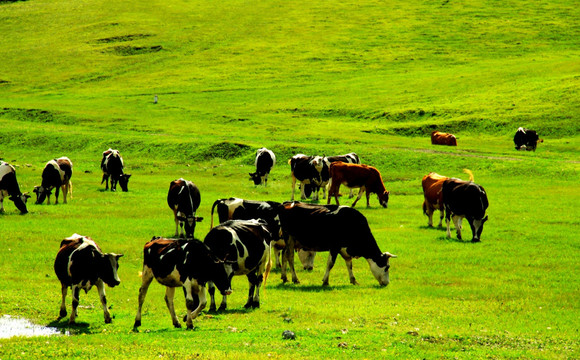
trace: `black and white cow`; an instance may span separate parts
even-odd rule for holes
[[[54,263],[54,269],[58,278],[61,283],[62,299],[60,310],[60,318],[66,317],[67,313],[65,303],[68,288],[72,287],[72,306],[71,315],[69,319],[69,324],[73,324],[78,314],[77,310],[79,302],[80,290],[84,290],[86,294],[95,284],[97,286],[104,313],[105,323],[111,323],[111,316],[108,309],[104,284],[114,287],[120,284],[120,280],[118,274],[118,261],[122,254],[108,253],[103,253],[99,247],[91,238],[77,234],[73,234],[72,236],[63,240],[62,241]]]
[[[277,267],[281,268],[280,257],[280,253],[285,245],[284,241],[281,236],[280,223],[278,213],[280,203],[271,201],[262,201],[246,200],[238,198],[231,198],[227,199],[217,199],[212,206],[211,213],[211,226],[213,229],[213,218],[214,210],[217,210],[219,222],[222,223],[228,220],[242,220],[261,219],[267,222],[266,226],[271,235],[271,247],[274,252],[274,257]],[[303,250],[299,250],[299,257],[305,270],[312,270],[315,253]]]
[[[149,286],[154,278],[161,284],[166,286],[165,301],[170,313],[174,327],[178,328],[182,327],[176,316],[174,306],[174,295],[176,287],[183,287],[186,303],[187,312],[186,319],[187,328],[193,328],[193,321],[205,307],[207,303],[205,286],[210,281],[214,283],[223,294],[231,294],[231,266],[227,265],[222,261],[217,260],[208,247],[199,240],[179,240],[154,237],[144,245],[144,258],[142,276],[142,284],[139,290],[138,310],[135,319],[134,328],[141,326],[141,316],[142,308]]]
[[[42,181],[41,185],[34,188],[34,191],[37,195],[37,199],[36,204],[42,204],[45,198],[47,198],[47,204],[50,204],[50,196],[54,187],[56,189],[55,196],[55,204],[58,204],[58,198],[60,189],[62,189],[64,201],[62,202],[67,203],[67,194],[70,194],[72,199],[72,183],[71,181],[73,164],[68,157],[62,157],[61,158],[50,160],[45,166],[42,173]]]
[[[8,197],[13,202],[22,215],[28,213],[26,202],[30,195],[21,192],[16,176],[15,168],[11,165],[2,161],[0,164],[0,211],[1,213],[5,212],[3,202],[4,197]]]
[[[461,223],[463,218],[467,218],[473,233],[472,242],[479,242],[484,224],[489,219],[486,215],[486,210],[489,204],[486,192],[483,187],[471,181],[465,181],[453,178],[444,181],[442,188],[442,199],[445,210],[447,229],[447,237],[451,237],[450,230],[450,220],[452,216],[455,225],[458,239],[461,239]]]
[[[321,156],[309,156],[302,154],[297,154],[290,159],[289,162],[291,168],[292,180],[292,193],[291,200],[294,200],[294,193],[296,180],[300,181],[301,199],[307,199],[313,192],[313,200],[318,200],[318,192],[321,187],[323,190],[323,197],[326,198],[326,193],[324,190],[329,180],[329,163]]]
[[[318,252],[329,251],[327,267],[323,280],[323,285],[329,285],[329,274],[339,253],[346,262],[351,284],[357,284],[352,271],[352,258],[364,257],[369,264],[372,273],[382,287],[389,284],[389,259],[397,257],[387,252],[382,254],[372,234],[366,218],[357,210],[346,206],[326,205],[313,205],[296,202],[285,202],[280,208],[279,213],[283,235],[286,242],[284,253],[281,273],[283,282],[287,282],[286,271],[286,262],[289,262],[294,284],[299,282],[293,265],[294,248],[302,248]]]
[[[255,162],[256,172],[252,173],[249,173],[250,177],[250,180],[253,180],[255,185],[259,185],[263,182],[266,187],[269,174],[276,162],[276,158],[274,153],[270,150],[266,148],[261,148],[257,150]]]
[[[175,237],[179,236],[179,228],[181,225],[181,236],[184,237],[184,229],[186,238],[194,238],[194,234],[196,223],[202,221],[203,217],[196,217],[196,212],[200,204],[201,200],[200,192],[196,185],[190,181],[181,178],[171,182],[168,193],[167,200],[169,206],[174,213],[174,218],[176,226]]]
[[[111,184],[111,191],[116,191],[116,186],[118,182],[121,187],[122,191],[127,192],[128,190],[128,184],[131,174],[124,174],[123,170],[124,168],[124,163],[119,151],[110,148],[103,152],[103,157],[101,163],[101,168],[103,172],[101,185],[104,181],[106,185],[105,191],[109,189],[109,177]]]
[[[528,129],[521,127],[519,127],[516,132],[514,136],[515,149],[520,150],[535,151],[538,143],[543,141],[543,139],[539,139],[539,137],[536,131]]]
[[[217,258],[231,264],[233,271],[232,275],[246,275],[250,284],[248,299],[245,308],[260,308],[259,290],[262,283],[266,281],[271,268],[270,245],[271,235],[266,227],[266,222],[262,220],[229,220],[211,229],[203,241],[211,250]],[[216,304],[214,295],[215,290],[210,282],[209,289],[211,300],[210,310],[216,310]],[[227,309],[227,298],[224,294],[219,310]]]

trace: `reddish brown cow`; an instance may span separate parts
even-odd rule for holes
[[[335,198],[337,205],[340,205],[338,200],[339,190],[341,183],[350,188],[360,188],[358,195],[352,206],[353,208],[366,190],[367,207],[370,207],[369,200],[371,193],[376,193],[381,205],[386,208],[388,204],[389,197],[389,193],[384,186],[380,172],[374,167],[365,165],[340,162],[333,162],[330,167],[330,184],[327,204],[330,204],[331,196]]]
[[[435,210],[440,210],[440,221],[438,225],[440,227],[442,226],[442,222],[444,215],[444,209],[442,195],[442,188],[444,181],[450,178],[431,172],[422,178],[422,185],[424,193],[424,197],[423,210],[424,214],[428,216],[428,224],[431,228],[433,225],[433,215]],[[474,180],[472,172],[467,169],[463,171],[469,175],[470,181]]]
[[[433,131],[431,134],[431,143],[434,145],[442,145],[457,146],[457,142],[456,138],[453,134],[445,133],[437,131]]]

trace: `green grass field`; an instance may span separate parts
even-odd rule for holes
[[[74,162],[73,197],[67,205],[27,205],[30,213],[22,217],[8,199],[0,219],[0,313],[69,331],[70,336],[0,339],[0,359],[68,358],[75,359],[229,358],[234,359],[515,358],[579,358],[580,280],[579,222],[580,120],[580,11],[575,1],[454,1],[416,2],[367,0],[334,2],[284,1],[151,1],[49,0],[0,1],[0,158],[16,166],[21,189],[32,192],[47,160],[66,155]],[[246,278],[236,278],[226,313],[201,313],[193,331],[173,329],[160,284],[153,284],[146,299],[140,333],[132,330],[137,304],[143,245],[153,236],[173,236],[174,222],[166,201],[169,182],[181,176],[198,184],[202,196],[196,237],[203,238],[209,229],[210,208],[215,199],[233,196],[249,199],[283,201],[291,199],[289,158],[297,153],[335,155],[356,151],[364,163],[378,167],[391,194],[388,210],[380,207],[375,195],[368,209],[362,200],[357,207],[367,218],[381,250],[399,255],[391,261],[391,285],[381,289],[362,258],[353,262],[359,286],[351,286],[341,258],[330,274],[330,287],[321,287],[327,254],[317,254],[314,272],[298,271],[301,284],[282,284],[278,268],[270,274],[260,310],[244,311],[248,288]],[[57,322],[61,287],[51,267],[61,240],[76,232],[93,238],[104,251],[125,254],[120,261],[121,286],[106,291],[114,323],[105,325],[96,289],[82,295],[77,326],[67,327],[66,318]],[[446,237],[444,229],[428,228],[422,209],[421,177],[431,171],[461,178],[466,167],[489,193],[488,219],[479,245]],[[99,166],[102,152],[110,147],[120,149],[131,177],[129,193],[104,193]],[[275,151],[278,160],[267,187],[255,187],[246,174],[253,171],[255,150],[263,145]],[[518,126],[536,129],[544,141],[535,152],[515,152],[512,139]],[[428,134],[435,128],[457,134],[458,148],[431,146]],[[185,314],[184,298],[178,290],[175,303],[178,314]],[[296,340],[283,340],[284,329],[296,332]],[[470,228],[464,221],[465,239],[470,239]]]

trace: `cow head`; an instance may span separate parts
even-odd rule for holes
[[[313,269],[314,261],[316,253],[317,252],[311,251],[309,251],[301,249],[298,253],[299,258],[303,266],[303,269],[308,271],[312,271]]]
[[[253,173],[249,173],[250,179],[248,180],[253,180],[255,185],[260,185],[262,181],[262,176],[257,172]]]
[[[379,193],[377,194],[379,199],[380,204],[385,208],[389,207],[388,206],[389,195],[389,191],[385,190],[382,194]]]
[[[468,221],[471,227],[473,236],[472,241],[473,242],[479,242],[481,241],[480,237],[483,230],[484,223],[488,220],[488,216],[487,215],[482,219],[468,219]]]
[[[389,261],[390,258],[395,258],[398,256],[388,253],[390,252],[386,252],[375,258],[368,258],[367,260],[369,264],[371,271],[374,276],[378,281],[381,286],[386,286],[390,283],[389,274],[389,270],[390,266]]]
[[[36,204],[42,204],[46,197],[51,195],[52,191],[52,189],[50,188],[46,188],[42,186],[35,186],[33,192],[36,193],[37,199]]]
[[[128,185],[129,179],[131,176],[131,174],[121,174],[119,178],[119,185],[120,185],[123,192],[128,192]]]
[[[28,193],[22,193],[24,194],[10,196],[9,199],[14,202],[15,206],[20,210],[21,214],[25,214],[28,213],[26,205],[27,200],[31,197]]]
[[[118,259],[123,256],[122,254],[108,253],[103,255],[102,253],[99,266],[99,276],[109,287],[114,287],[120,284],[120,279],[118,275],[118,269],[119,265],[118,263]]]
[[[211,275],[211,279],[222,295],[230,295],[233,291],[231,288],[231,280],[234,275],[234,273],[231,262],[218,259],[215,255],[211,254],[211,257],[213,261]]]

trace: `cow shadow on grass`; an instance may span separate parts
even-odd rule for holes
[[[464,240],[466,239],[459,239],[455,236],[453,236],[450,238],[449,239],[446,235],[442,235],[442,236],[437,237],[437,240],[441,242],[451,243],[470,244],[477,244],[477,242],[475,243],[471,242],[471,240],[470,239]]]
[[[68,322],[68,318],[59,318],[46,325],[48,327],[55,328],[59,331],[64,335],[72,335],[87,334],[91,334],[90,328],[90,324],[85,322],[77,322],[71,325]]]
[[[352,288],[354,285],[330,285],[326,286],[320,285],[307,285],[286,283],[280,283],[273,286],[268,286],[279,290],[291,291],[312,292],[319,292],[334,291],[336,290]]]

